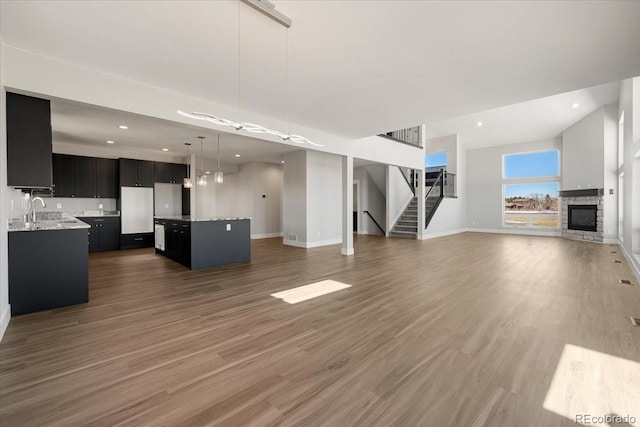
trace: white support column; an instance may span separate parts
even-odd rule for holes
[[[342,247],[341,251],[342,255],[354,255],[353,240],[353,156],[346,156],[342,158],[342,184],[343,188],[342,192],[343,200],[342,207],[343,211],[342,226]]]
[[[196,155],[191,153],[190,158],[189,177],[191,180],[192,186],[189,193],[190,195],[190,218],[193,220],[197,218],[197,194],[196,196],[197,190],[196,177],[197,173],[196,166]]]
[[[425,173],[424,169],[416,171],[417,175],[417,185],[415,190],[417,199],[418,209],[418,219],[417,223],[418,227],[417,234],[417,239],[421,241],[426,233],[425,226],[425,197],[426,193],[425,182]]]
[[[423,149],[422,157],[423,157],[421,169],[417,171],[417,181],[416,193],[418,205],[418,222],[417,239],[422,240],[426,234],[425,199],[426,194],[425,179],[425,158],[427,149],[426,144],[426,126],[421,124],[420,131],[421,145]]]
[[[386,165],[385,169],[386,201],[386,205],[385,207],[386,211],[385,236],[389,238],[389,233],[393,224],[390,222],[392,221],[391,214],[391,207],[390,198],[391,200],[390,191],[390,171],[391,165]]]

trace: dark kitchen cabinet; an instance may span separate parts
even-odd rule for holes
[[[160,162],[154,162],[154,181],[160,183],[167,183],[182,184],[184,179],[188,174],[188,166],[184,164],[180,164]]]
[[[43,99],[7,92],[6,97],[7,154],[7,185],[22,188],[52,188],[52,139],[50,101]]]
[[[89,252],[96,252],[114,250],[118,250],[120,246],[120,217],[85,217],[80,219],[91,226],[89,233]]]
[[[179,184],[183,184],[184,178],[188,177],[188,166],[184,164],[171,164],[171,179],[173,183]]]
[[[69,229],[67,230],[50,230],[8,233],[8,266],[9,300],[12,316],[88,302],[88,253],[86,229]]]
[[[190,215],[190,189],[188,188],[184,188],[183,186],[182,191],[182,215]]]
[[[53,159],[53,169],[54,197],[100,198],[118,198],[118,160],[110,159],[54,154]]]
[[[153,187],[154,181],[154,162],[141,160],[129,159],[120,159],[119,169],[120,167],[120,186],[129,187]]]
[[[75,156],[59,154],[53,154],[53,173],[54,193],[54,197],[75,197],[75,183],[76,179],[75,170]]]
[[[187,221],[167,221],[157,220],[155,224],[164,224],[165,228],[165,249],[163,254],[171,259],[184,265],[190,268],[191,260],[191,224]]]
[[[96,158],[96,196],[99,198],[118,198],[118,161],[115,159]]]
[[[170,183],[172,179],[171,172],[171,164],[162,162],[154,162],[154,178],[155,182],[160,183]]]
[[[92,198],[96,197],[96,162],[95,158],[87,157],[75,157],[75,197],[82,198]]]

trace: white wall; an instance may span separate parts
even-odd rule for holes
[[[562,141],[562,190],[597,188],[604,188],[604,211],[603,224],[605,241],[618,238],[618,205],[617,201],[618,179],[617,150],[617,107],[614,103],[600,108],[582,119],[563,132]]]
[[[623,241],[621,245],[627,257],[635,271],[636,277],[640,282],[640,157],[636,157],[640,148],[640,77],[624,80],[621,85],[619,107],[617,120],[624,111],[624,160],[623,164],[624,178],[624,184],[623,193],[618,196],[624,198]]]
[[[5,67],[4,85],[15,90],[51,98],[60,98],[183,123],[193,126],[199,126],[220,131],[233,132],[229,127],[216,126],[210,123],[186,118],[177,114],[176,110],[202,111],[233,119],[238,113],[236,106],[225,106],[194,97],[152,86],[144,83],[126,79],[26,51],[4,45],[3,63]],[[375,136],[357,140],[353,140],[280,120],[243,111],[242,115],[245,122],[257,123],[268,128],[281,131],[286,130],[306,137],[324,147],[307,146],[301,147],[324,152],[415,168],[420,168],[424,160],[415,154],[423,150],[405,144],[393,143],[387,139]],[[253,134],[250,136],[282,144],[301,148],[300,144],[264,134]]]
[[[561,186],[561,190],[569,190],[595,188],[604,188],[604,108],[599,108],[564,131],[562,135],[563,146],[562,165],[563,176]]]
[[[307,151],[306,189],[307,213],[307,247],[311,247],[341,243],[342,239],[342,156],[312,151]]]
[[[154,215],[159,216],[182,216],[182,184],[156,183],[154,185]]]
[[[275,164],[256,162],[240,165],[238,173],[224,175],[224,184],[215,184],[211,175],[206,186],[196,186],[196,218],[229,217],[251,217],[251,238],[275,237],[282,234],[283,166]]]
[[[1,340],[9,323],[10,317],[10,309],[8,295],[8,260],[7,256],[8,250],[8,219],[11,215],[11,201],[14,197],[15,191],[7,187],[7,178],[6,174],[7,168],[6,117],[6,94],[4,85],[5,71],[5,62],[4,45],[0,38],[0,172],[0,278],[0,338]]]
[[[466,160],[467,154],[456,135],[449,136],[431,139],[426,141],[426,150],[427,154],[443,152],[447,151],[447,171],[456,174],[457,186],[457,198],[444,198],[427,228],[423,234],[422,238],[428,238],[436,236],[450,234],[464,231],[467,227],[467,211],[466,184],[467,164]]]
[[[618,107],[615,103],[603,108],[603,166],[604,174],[603,178],[604,192],[604,214],[603,218],[604,238],[610,240],[616,240],[618,237],[618,151],[617,147],[618,121],[617,117]]]
[[[512,227],[503,227],[502,218],[504,206],[502,169],[503,155],[524,152],[558,149],[562,150],[562,142],[561,138],[547,140],[467,150],[467,175],[466,180],[467,218],[467,227],[481,231],[510,232],[522,232],[522,230],[516,230]],[[559,231],[536,231],[535,234],[559,235]],[[563,170],[561,170],[561,183]]]
[[[368,165],[354,168],[354,180],[359,180],[359,187],[360,197],[358,215],[358,234],[364,234],[381,235],[383,234],[373,221],[368,216],[363,214],[363,211],[369,211],[381,227],[385,227],[386,221],[386,197],[381,190],[373,177],[382,177],[383,183],[386,175],[386,165]],[[356,203],[353,208],[356,209]]]
[[[115,159],[122,158],[129,158],[133,159],[188,164],[188,158],[185,156],[174,155],[170,153],[145,151],[132,149],[121,146],[104,144],[99,146],[63,142],[53,140],[53,153],[83,156]]]

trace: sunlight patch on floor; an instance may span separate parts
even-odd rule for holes
[[[545,409],[565,417],[575,422],[586,425],[609,425],[602,417],[611,416],[630,417],[623,425],[640,426],[640,363],[566,343],[543,405]],[[600,417],[602,418],[589,421],[586,417]]]
[[[351,287],[351,285],[346,284],[332,280],[326,280],[307,285],[298,287],[272,294],[270,296],[281,299],[289,304],[293,304],[311,299],[334,292]]]

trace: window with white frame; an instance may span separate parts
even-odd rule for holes
[[[503,225],[509,227],[538,228],[554,229],[559,228],[559,207],[560,155],[559,150],[551,150],[503,155]]]

